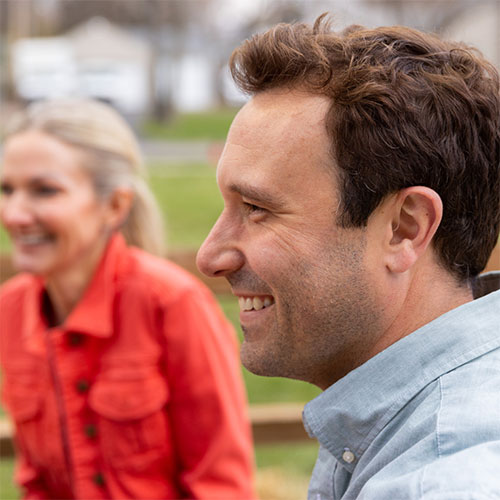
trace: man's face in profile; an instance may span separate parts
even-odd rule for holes
[[[209,276],[226,276],[240,304],[240,320],[244,335],[241,355],[243,364],[251,371],[259,375],[282,376],[306,380],[325,388],[332,383],[332,373],[339,374],[366,345],[369,326],[376,316],[374,303],[363,269],[366,238],[362,229],[343,229],[337,226],[336,217],[339,203],[334,166],[324,122],[329,103],[327,98],[296,91],[269,91],[258,95],[245,105],[234,120],[217,171],[218,183],[226,206],[198,254],[198,267]]]

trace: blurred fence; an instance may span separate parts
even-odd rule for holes
[[[249,412],[252,426],[253,438],[255,444],[265,444],[304,441],[311,441],[304,428],[302,422],[302,413],[303,405],[291,403],[281,403],[277,404],[252,405]],[[0,457],[7,457],[14,455],[14,447],[12,437],[12,426],[7,418],[0,418]]]

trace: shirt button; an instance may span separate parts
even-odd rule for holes
[[[77,392],[81,393],[85,393],[89,390],[90,386],[90,384],[88,380],[84,379],[78,379],[75,385]]]
[[[342,453],[342,458],[345,462],[349,464],[355,461],[355,456],[353,452],[348,448],[345,448],[343,454]]]
[[[93,476],[93,482],[98,486],[103,487],[105,484],[105,479],[102,473],[100,471]]]
[[[97,435],[97,428],[96,426],[92,424],[89,424],[84,427],[84,432],[87,437],[91,439],[95,438]]]
[[[83,335],[78,333],[70,333],[68,336],[67,341],[70,347],[77,347],[82,345],[85,339]]]

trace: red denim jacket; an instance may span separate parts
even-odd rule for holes
[[[156,499],[191,498],[229,500],[253,498],[253,450],[234,332],[209,291],[191,275],[171,263],[127,246],[120,235],[115,235],[82,299],[61,327],[48,328],[42,313],[44,288],[41,279],[25,274],[14,277],[0,289],[0,358],[3,375],[3,400],[16,428],[17,460],[16,479],[25,491],[25,498],[64,499],[68,498],[91,499],[113,498]]]

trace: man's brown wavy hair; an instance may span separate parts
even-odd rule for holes
[[[339,33],[332,31],[329,18],[322,14],[312,26],[305,24],[279,24],[265,33],[253,36],[233,52],[230,63],[233,78],[242,90],[253,94],[275,88],[300,88],[332,98],[327,117],[327,130],[332,142],[332,152],[340,185],[341,208],[338,223],[344,227],[360,227],[366,225],[369,216],[386,196],[409,186],[422,185],[435,190],[441,197],[444,208],[443,218],[433,240],[434,247],[443,265],[462,283],[474,277],[483,270],[497,241],[500,227],[500,96],[498,71],[474,49],[405,27],[383,27],[372,29],[352,25]]]

